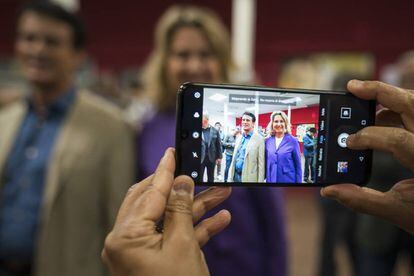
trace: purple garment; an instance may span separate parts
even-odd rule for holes
[[[266,170],[266,182],[289,183],[302,183],[302,174],[300,152],[299,143],[296,138],[289,134],[285,134],[277,150],[275,143],[275,138],[273,135],[265,140],[265,148]]]
[[[286,248],[284,215],[282,190],[278,188],[239,188],[233,188],[231,197],[207,215],[211,215],[221,209],[228,209],[232,215],[232,221],[228,228],[210,240],[203,249],[211,275],[224,276],[238,276],[267,275],[282,276],[287,275]],[[138,138],[138,165],[141,179],[153,173],[166,148],[175,145],[175,114],[159,113],[145,124],[141,133]],[[203,189],[197,186],[197,192]]]

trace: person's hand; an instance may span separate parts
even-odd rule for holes
[[[221,159],[217,159],[216,162],[217,165],[220,165],[221,163]]]
[[[230,194],[230,189],[214,187],[200,193],[193,199],[194,185],[192,179],[187,176],[180,176],[174,179],[175,162],[173,149],[168,149],[160,162],[156,172],[151,176],[130,188],[120,209],[112,232],[107,236],[101,257],[115,275],[196,275],[210,275],[202,252],[200,248],[213,236],[225,228],[230,222],[230,213],[224,209],[211,217],[203,220],[197,226],[193,226],[205,213],[226,199]],[[159,229],[159,221],[163,218],[163,229]]]
[[[391,152],[397,160],[414,172],[414,91],[400,88],[376,81],[362,81],[353,80],[348,83],[348,90],[359,98],[370,100],[376,100],[386,108],[377,113],[376,121],[377,126],[366,127],[357,133],[348,137],[347,142],[348,148],[358,150],[373,149]],[[335,199],[346,206],[356,211],[381,217],[390,221],[414,235],[414,179],[407,179],[397,183],[388,191],[384,193],[372,189],[351,184],[341,184],[329,186],[321,189],[321,196]]]

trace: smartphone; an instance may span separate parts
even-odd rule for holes
[[[183,174],[192,177],[197,185],[264,186],[323,186],[339,183],[352,183],[362,185],[368,181],[371,173],[372,150],[352,150],[346,147],[346,137],[375,122],[375,101],[362,100],[345,91],[332,91],[274,88],[233,85],[220,85],[197,83],[185,83],[179,88],[177,101],[176,150],[177,165],[176,170],[177,175]]]

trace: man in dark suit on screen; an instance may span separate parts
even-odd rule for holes
[[[214,182],[214,171],[216,164],[220,164],[222,157],[222,146],[219,132],[213,127],[209,125],[209,117],[207,113],[203,113],[202,126],[202,136],[201,159],[201,174],[203,177],[205,169],[207,172],[207,178],[208,182]]]

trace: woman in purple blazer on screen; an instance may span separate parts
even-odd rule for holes
[[[290,123],[286,114],[282,111],[276,111],[271,114],[268,128],[270,135],[265,142],[266,174],[266,183],[302,183],[302,173],[300,151],[298,140],[290,134]]]

